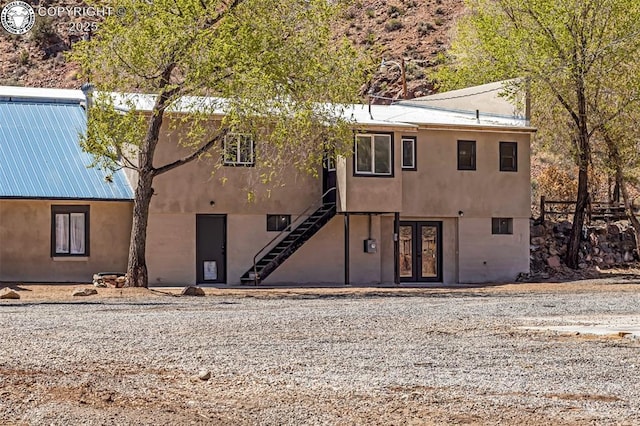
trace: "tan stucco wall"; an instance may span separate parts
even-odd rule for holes
[[[179,285],[194,284],[196,279],[196,267],[195,263],[196,247],[196,214],[177,213],[173,214],[160,214],[156,213],[149,216],[147,243],[147,262],[150,285]]]
[[[97,272],[122,272],[126,270],[126,266],[130,234],[132,205],[128,202],[102,202],[98,201],[82,202],[30,200],[0,200],[0,281],[53,282],[91,282],[93,274]],[[83,260],[52,259],[51,254],[51,205],[90,205],[90,256]]]
[[[346,197],[346,211],[353,212],[400,212],[402,208],[403,175],[400,166],[401,142],[399,138],[400,133],[387,131],[379,133],[393,133],[393,176],[354,176],[354,156],[349,157],[341,166],[339,162],[338,171],[345,178]],[[344,173],[339,169],[344,166]]]
[[[484,131],[440,130],[424,128],[417,131],[394,129],[394,177],[353,177],[353,158],[337,159],[338,211],[363,212],[401,212],[401,220],[437,220],[443,223],[443,283],[509,280],[528,269],[528,227],[530,191],[529,134]],[[247,202],[247,183],[255,176],[255,169],[242,167],[221,167],[212,175],[218,160],[215,153],[211,158],[189,164],[156,178],[149,226],[148,259],[151,284],[190,284],[195,282],[195,214],[227,214],[227,283],[238,284],[241,275],[251,266],[254,253],[277,234],[266,232],[266,214],[291,214],[294,218],[321,195],[321,180],[305,175],[288,174],[283,187],[256,185],[258,196],[254,203]],[[337,216],[272,274],[264,283],[342,283],[344,279],[344,216]],[[351,215],[351,283],[389,283],[393,281],[394,266],[393,245],[393,215],[373,216],[372,233],[380,245],[377,254],[364,253],[363,242],[368,232],[367,216]],[[457,171],[457,140],[476,140],[476,171]],[[518,172],[499,172],[499,141],[518,142]],[[401,137],[417,136],[417,171],[402,171],[401,166]],[[176,137],[161,141],[156,159],[156,167],[171,161],[189,152],[178,147]],[[491,217],[514,217],[514,236],[491,236]]]
[[[343,284],[345,279],[344,268],[344,215],[337,215],[310,240],[295,253],[271,275],[265,280],[265,284],[274,283],[328,283]],[[368,215],[349,215],[349,273],[350,283],[367,284],[381,284],[381,251],[379,247],[377,253],[364,253],[364,240],[368,238]],[[372,231],[371,236],[379,242],[382,238],[380,232],[380,216],[372,216]],[[385,238],[392,238],[392,233]]]
[[[460,256],[459,281],[464,283],[487,282],[503,282],[514,281],[519,272],[529,272],[529,219],[513,219],[513,235],[492,235],[492,225],[490,217],[482,218],[465,218],[460,219],[459,225],[460,243]]]
[[[417,171],[403,171],[403,215],[457,217],[459,211],[464,211],[464,217],[490,217],[494,216],[528,218],[530,214],[530,159],[529,134],[504,134],[489,132],[476,132],[420,130],[417,141]],[[476,140],[476,171],[457,171],[457,140]],[[518,142],[518,172],[499,172],[499,141]]]
[[[196,234],[196,214],[155,214],[150,217],[148,242],[148,265],[150,285],[183,285],[195,283]],[[284,283],[344,283],[344,217],[339,215],[334,218],[265,280],[265,284]],[[266,231],[266,219],[264,215],[227,215],[227,242],[226,246],[227,264],[227,283],[235,285],[240,283],[240,278],[252,265],[254,254],[279,233]],[[380,283],[381,253],[364,253],[363,242],[368,236],[368,216],[350,216],[350,278],[353,283]],[[380,217],[372,216],[372,236],[380,242]],[[392,240],[392,234],[388,234],[385,239]],[[389,283],[394,278],[392,274]]]
[[[259,171],[252,167],[240,167],[220,166],[219,147],[216,147],[210,156],[187,164],[155,178],[153,185],[155,193],[150,208],[151,213],[186,213],[197,212],[203,214],[283,214],[288,213],[299,214],[311,204],[320,200],[322,186],[321,179],[288,168],[286,179],[268,184],[260,183]],[[162,130],[162,136],[154,158],[154,166],[158,167],[176,160],[188,154],[189,150],[179,146],[177,134],[168,132],[165,125]],[[256,193],[255,202],[250,202],[247,195],[250,190]],[[211,205],[212,200],[216,205]],[[256,152],[259,148],[258,142]]]

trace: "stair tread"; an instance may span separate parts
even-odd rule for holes
[[[321,229],[335,214],[335,204],[325,204],[313,213],[295,228],[256,262],[255,267],[259,276],[260,280],[265,278],[278,267],[296,251],[300,247]],[[246,282],[252,282],[256,280],[251,276],[254,272],[252,268],[241,277],[241,281]]]

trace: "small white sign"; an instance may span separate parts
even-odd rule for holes
[[[204,280],[217,280],[217,266],[216,261],[204,261]]]

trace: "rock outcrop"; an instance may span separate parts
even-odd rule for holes
[[[627,267],[639,260],[633,229],[627,222],[622,221],[598,226],[589,226],[584,228],[579,251],[579,270],[584,275],[596,274],[603,269],[618,267]],[[572,226],[571,222],[565,221],[557,223],[548,220],[541,223],[532,221],[530,229],[530,249],[531,275],[546,279],[550,276],[567,274],[576,272],[564,266],[564,259],[567,249]]]

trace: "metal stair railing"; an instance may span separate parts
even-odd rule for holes
[[[290,224],[257,252],[253,258],[253,277],[254,285],[257,286],[259,278],[259,274],[257,272],[257,258],[268,248],[276,245],[283,240],[288,234],[294,230],[293,225],[297,223],[296,228],[302,224],[306,219],[298,221],[311,210],[317,206],[317,199],[312,204],[307,207],[304,211],[296,216],[295,220],[292,220]],[[323,200],[327,195],[336,190],[336,187],[332,187],[320,196],[320,205],[324,206]],[[335,203],[326,203],[329,204],[336,204]],[[275,245],[276,239],[278,241]]]

